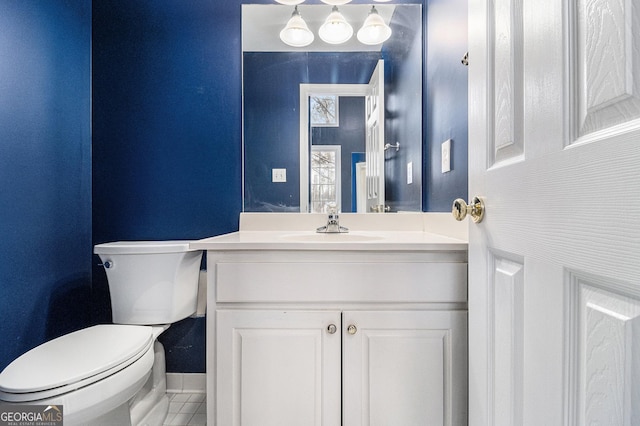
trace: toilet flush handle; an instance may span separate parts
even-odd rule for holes
[[[103,266],[105,269],[109,269],[113,267],[114,266],[113,261],[109,260],[108,260],[103,263],[99,264],[99,266]]]

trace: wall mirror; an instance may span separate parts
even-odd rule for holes
[[[354,35],[344,44],[328,44],[320,38],[319,30],[333,9],[327,4],[302,4],[297,6],[242,4],[243,82],[243,210],[249,212],[326,212],[332,208],[345,212],[422,211],[422,192],[423,106],[422,91],[424,49],[421,4],[347,4],[339,7],[340,12],[353,28]],[[372,7],[392,30],[390,37],[382,43],[371,45],[361,43],[356,34],[371,11]],[[291,47],[280,40],[280,33],[294,13],[299,13],[313,35],[313,42],[305,47]]]

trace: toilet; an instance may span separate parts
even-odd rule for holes
[[[70,333],[40,345],[17,358],[0,373],[0,401],[11,404],[50,405],[62,405],[64,425],[162,425],[167,414],[169,402],[166,393],[166,383],[164,349],[157,338],[171,324],[192,315],[196,311],[199,274],[202,252],[190,249],[188,241],[136,241],[99,244],[94,247],[94,253],[98,254],[106,271],[112,305],[113,324],[98,325]]]

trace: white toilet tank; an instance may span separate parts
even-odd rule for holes
[[[105,268],[111,297],[113,322],[117,324],[137,324],[146,325],[174,323],[193,314],[196,310],[199,273],[202,255],[202,251],[189,249],[189,241],[125,241],[100,244],[94,247],[94,253],[99,255]]]

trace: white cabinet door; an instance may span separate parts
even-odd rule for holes
[[[640,424],[640,210],[640,8],[638,0],[535,0],[470,0],[469,11],[469,195],[485,197],[486,209],[484,221],[469,228],[469,379],[470,425],[597,425],[620,426]]]
[[[337,426],[341,424],[340,414],[341,398],[340,312],[218,310],[216,331],[217,359],[217,424],[227,426]],[[337,327],[332,335],[327,328],[332,324]]]
[[[343,426],[403,425],[408,426],[467,425],[467,313],[463,311],[349,311],[343,313]]]

